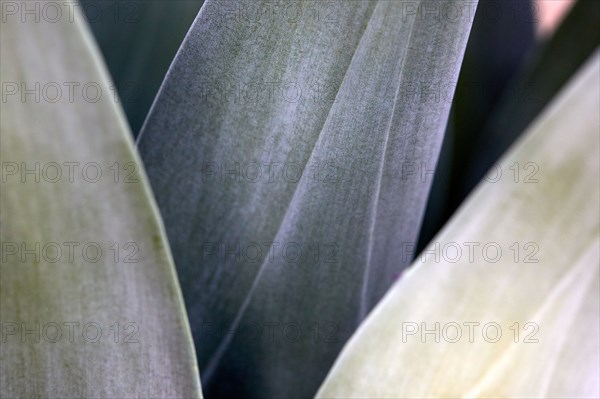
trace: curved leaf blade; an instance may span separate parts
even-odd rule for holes
[[[0,235],[2,250],[0,269],[0,314],[2,329],[0,353],[0,392],[2,397],[51,397],[55,398],[118,397],[201,398],[201,392],[193,344],[179,286],[161,221],[122,112],[112,95],[108,76],[81,13],[69,14],[63,9],[65,17],[51,23],[30,18],[22,22],[19,13],[3,15],[1,40],[1,76],[3,92],[1,128],[2,189],[0,195]]]

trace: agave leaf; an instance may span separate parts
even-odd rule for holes
[[[499,164],[503,176],[493,184],[482,183],[443,230],[378,305],[345,347],[319,392],[318,397],[395,397],[599,397],[600,316],[599,187],[598,177],[600,53],[596,52],[583,69],[531,127],[525,135]],[[539,168],[535,176],[521,177],[516,184],[511,168],[517,161],[521,166],[531,161]],[[473,248],[472,256],[465,243]]]
[[[81,5],[99,45],[120,96],[120,100],[128,119],[134,136],[138,134],[168,69],[168,68],[200,8],[204,0],[101,0],[81,0]]]
[[[1,148],[2,180],[0,215],[1,263],[0,291],[2,338],[0,353],[0,393],[2,397],[106,398],[173,397],[200,398],[201,393],[192,339],[166,236],[122,111],[114,99],[106,69],[80,12],[69,15],[66,8],[59,20],[38,22],[30,15],[23,23],[19,9],[10,8],[3,17],[1,38],[2,58]]]
[[[345,340],[411,259],[451,101],[440,101],[440,95],[452,96],[476,3],[459,1],[437,2],[351,1],[305,2],[276,7],[270,1],[206,1],[172,65],[138,141],[165,223],[176,261],[198,351],[204,386],[209,396],[307,397],[314,394]]]

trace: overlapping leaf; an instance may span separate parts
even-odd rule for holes
[[[536,121],[490,176],[491,181],[483,182],[439,235],[380,303],[345,347],[318,394],[323,398],[472,397],[599,397],[600,317],[600,208],[599,160],[600,54],[597,50],[587,64]]]
[[[207,1],[177,55],[138,142],[173,248],[197,346],[205,389],[217,398],[237,394],[253,397],[306,397],[314,393],[343,343],[412,257],[452,95],[476,3],[459,1],[437,2],[352,1],[304,2],[284,4],[261,1]]]

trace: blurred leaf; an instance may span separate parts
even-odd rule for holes
[[[529,42],[530,33],[523,32],[525,26],[530,29],[530,19],[539,20],[539,9],[535,6],[533,16],[527,15],[524,1],[519,8],[513,4],[489,0],[479,6],[457,89],[455,105],[451,122],[452,130],[447,131],[442,149],[441,160],[451,158],[450,171],[437,169],[419,243],[418,250],[422,250],[494,163],[523,132],[566,82],[593,52],[600,42],[600,28],[597,23],[600,16],[600,3],[593,1],[578,1],[553,36],[531,48],[521,46],[519,37],[524,37],[523,42]],[[494,9],[501,10],[502,19],[498,19],[498,27],[509,27],[501,21],[512,21],[512,32],[522,32],[516,37],[506,32],[506,37],[496,37],[496,43],[488,42],[486,47],[480,44],[491,31],[479,30],[484,19],[489,26],[495,19]],[[506,48],[506,44],[516,49],[527,50],[528,54],[523,65],[506,54],[498,57],[490,54]],[[480,86],[477,82],[490,82],[490,80],[504,82],[494,87],[487,83]],[[500,71],[512,63],[512,72],[508,76]],[[494,71],[485,78],[485,71]],[[444,179],[451,172],[451,180]],[[520,66],[519,70],[513,75],[515,68]]]
[[[521,0],[482,0],[479,5],[466,51],[454,102],[454,118],[452,122],[457,144],[453,156],[456,170],[462,175],[466,166],[462,160],[470,155],[473,142],[479,134],[510,81],[521,66],[525,58],[534,45],[534,22],[535,18],[530,2]],[[454,180],[461,177],[453,176]]]
[[[438,155],[450,103],[428,94],[443,85],[446,96],[452,96],[476,3],[457,1],[437,2],[352,1],[302,2],[275,9],[269,1],[206,1],[173,64],[138,142],[171,241],[197,346],[205,391],[215,397],[306,397],[314,394],[342,345],[412,257],[430,183],[429,175]]]
[[[509,87],[507,87],[502,98],[481,132],[476,138],[474,147],[468,158],[466,173],[463,175],[462,188],[457,191],[462,199],[481,180],[489,169],[519,136],[524,132],[526,128],[597,48],[600,43],[600,2],[583,0],[575,3],[569,14],[548,42],[542,42]]]
[[[540,0],[532,0],[533,3],[536,9],[536,36],[544,38],[549,36],[554,33],[577,0],[560,0],[556,1]]]
[[[89,0],[81,0],[83,10],[93,31],[114,81],[134,136],[139,132],[168,69],[174,57],[202,4],[203,0]]]
[[[2,251],[0,290],[2,341],[0,352],[0,393],[2,397],[106,398],[173,397],[201,398],[195,354],[180,290],[163,228],[121,110],[112,97],[109,78],[81,14],[50,23],[29,18],[23,24],[19,15],[7,13],[2,24],[2,75],[1,132],[2,182],[0,216]]]
[[[590,61],[531,127],[528,132],[499,164],[502,177],[495,184],[481,183],[457,214],[386,296],[347,344],[319,392],[318,397],[394,397],[553,397],[599,397],[600,316],[599,217],[600,186],[598,180],[599,157],[600,53],[596,52]],[[522,168],[517,182],[513,173],[515,162]],[[529,162],[536,167],[523,170]],[[474,249],[471,254],[465,243]]]

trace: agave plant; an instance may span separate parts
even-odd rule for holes
[[[600,101],[599,2],[578,1],[553,34],[542,38],[534,34],[540,3],[448,0],[389,1],[383,0],[282,2],[265,0],[20,2],[2,1],[2,53],[0,253],[0,390],[2,397],[209,398],[248,397],[265,398],[600,397]],[[515,42],[492,44],[508,31]]]

